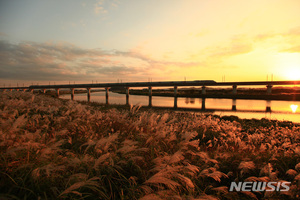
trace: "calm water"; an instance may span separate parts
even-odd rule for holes
[[[215,109],[212,114],[222,115],[220,116],[229,115],[235,115],[241,118],[255,118],[259,119],[264,118],[282,120],[287,120],[295,122],[300,123],[300,101],[291,102],[293,101],[277,101],[255,100],[248,100],[216,99],[207,98],[205,101],[205,109]],[[178,104],[177,102],[179,108],[195,108],[202,109],[202,99],[194,98],[178,98]],[[152,96],[152,106],[174,107],[174,97],[160,97]],[[126,104],[126,97],[125,95],[109,92],[109,104]],[[140,104],[147,107],[149,97],[147,96],[130,95],[129,100],[130,104],[137,105],[135,104]],[[105,92],[98,92],[96,93],[91,93],[91,101],[105,103]],[[76,100],[87,100],[87,94],[76,94],[74,98]],[[66,99],[70,99],[70,95],[61,95],[61,98]],[[231,111],[233,105],[236,105],[236,111]],[[268,106],[273,112],[265,112]],[[228,110],[230,111],[225,111],[224,109]]]

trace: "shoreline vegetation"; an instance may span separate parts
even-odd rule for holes
[[[245,120],[231,116],[223,117],[182,112],[167,111],[139,108],[138,106],[130,107],[107,106],[97,103],[80,102],[55,98],[48,95],[12,91],[1,93],[0,98],[0,199],[139,199],[143,200],[158,199],[180,199],[185,200],[214,199],[299,199],[300,192],[300,124],[289,122],[264,119],[258,120]],[[229,192],[230,182],[291,182],[290,190],[285,192],[267,191]]]
[[[206,94],[201,94],[201,88],[197,87],[192,87],[190,88],[182,88],[178,89],[177,95],[178,97],[199,98],[212,98],[235,99],[242,99],[265,100],[277,100],[296,101],[300,101],[300,87],[274,87],[271,94],[266,94],[266,88],[237,88],[237,94],[232,94],[232,88],[206,88]],[[174,89],[171,88],[167,89],[152,89],[152,96],[157,96],[174,97]],[[139,95],[148,96],[149,94],[148,89],[130,89],[129,91],[130,95]],[[121,94],[126,94],[125,88],[111,88],[110,91]],[[75,90],[75,94],[86,93],[86,90],[79,89]],[[90,93],[97,92],[103,92],[106,90],[100,89],[92,89]],[[59,94],[70,94],[70,90],[61,90]],[[48,90],[47,93],[55,96],[56,92],[53,90]]]

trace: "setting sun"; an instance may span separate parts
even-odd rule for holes
[[[292,80],[300,80],[300,65],[296,68],[297,67],[287,69],[286,74],[287,79]]]
[[[277,73],[282,74],[281,77],[282,79],[289,80],[300,80],[300,54],[298,53],[278,53],[276,56],[275,62],[276,62]]]

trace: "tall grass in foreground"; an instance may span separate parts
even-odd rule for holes
[[[275,124],[267,127],[257,126],[255,130],[246,129],[236,121],[232,122],[216,118],[188,113],[178,113],[163,111],[140,111],[137,106],[129,110],[105,109],[80,104],[74,101],[64,101],[43,95],[34,95],[30,93],[14,92],[1,93],[0,100],[0,199],[15,199],[140,199],[144,200],[161,199],[260,199],[264,198],[277,199],[298,199],[300,194],[300,128],[296,126],[286,127],[280,127]],[[231,181],[292,181],[291,191],[287,192],[227,192]]]

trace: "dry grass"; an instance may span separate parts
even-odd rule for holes
[[[276,199],[280,198],[293,199],[299,198],[300,180],[300,128],[296,126],[288,127],[273,126],[267,127],[259,126],[254,130],[248,131],[244,129],[240,123],[235,121],[231,122],[217,118],[198,115],[190,113],[179,113],[159,111],[140,111],[138,107],[133,107],[129,110],[103,109],[80,104],[74,101],[64,101],[43,95],[34,95],[30,93],[14,92],[1,93],[0,100],[0,199],[164,199],[260,199],[266,197]],[[227,192],[231,181],[280,181],[292,181],[291,191],[284,194],[274,192],[267,194],[263,192]]]

